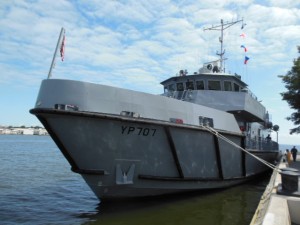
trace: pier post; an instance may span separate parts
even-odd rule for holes
[[[298,179],[300,175],[299,173],[294,171],[289,171],[288,170],[280,172],[282,181],[282,190],[285,191],[291,192],[298,191]]]

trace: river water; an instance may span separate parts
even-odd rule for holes
[[[56,224],[68,224],[72,225],[81,224],[148,225],[159,224],[168,225],[244,225],[249,224],[265,187],[269,181],[269,176],[242,185],[216,192],[209,192],[185,195],[180,195],[148,199],[141,199],[133,201],[100,202],[94,195],[80,175],[71,172],[69,164],[49,136],[5,135],[0,135],[0,224]]]

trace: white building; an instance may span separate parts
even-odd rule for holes
[[[32,128],[34,127],[26,128],[20,128],[14,127],[16,128],[10,127],[11,128],[5,127],[0,127],[0,135],[33,135],[48,135],[48,132],[43,128]]]

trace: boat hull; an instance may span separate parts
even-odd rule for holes
[[[224,188],[244,182],[268,170],[268,167],[236,147],[217,137],[203,127],[183,124],[175,124],[170,122],[148,119],[127,117],[109,114],[36,108],[30,111],[35,114],[47,130],[70,164],[74,172],[80,173],[97,197],[102,200],[106,199],[150,196],[182,192]],[[244,147],[244,136],[233,132],[218,131],[225,137],[239,146]],[[277,157],[278,151],[250,151],[255,155],[273,164]]]

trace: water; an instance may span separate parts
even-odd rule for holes
[[[269,178],[268,176],[258,182],[253,182],[217,192],[210,192],[202,194],[194,194],[165,197],[122,202],[106,202],[100,203],[91,191],[80,175],[70,172],[70,166],[49,136],[34,136],[0,135],[0,224],[91,224],[138,225],[143,224],[186,225],[202,224],[209,225],[238,225],[249,224]]]

